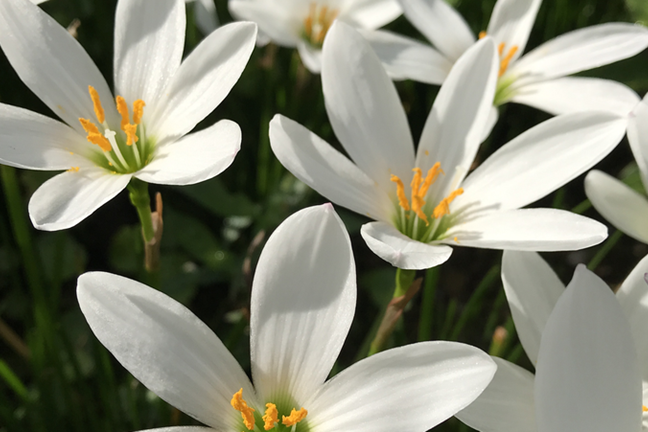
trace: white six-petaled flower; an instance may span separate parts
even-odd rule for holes
[[[229,8],[233,16],[242,19],[256,22],[259,26],[262,42],[272,41],[281,46],[296,47],[305,66],[313,73],[319,73],[321,69],[321,50],[324,39],[334,20],[339,19],[355,27],[366,29],[376,29],[392,21],[402,13],[398,0],[229,0]]]
[[[615,178],[601,171],[591,170],[585,178],[585,192],[595,208],[600,213],[613,225],[628,235],[641,242],[648,243],[648,199],[645,194],[639,193]],[[628,129],[627,134],[632,152],[639,168],[641,179],[645,192],[648,192],[648,95],[646,95],[630,114],[628,121]]]
[[[648,257],[643,258],[622,284],[616,294],[598,277],[580,264],[566,289],[547,263],[536,253],[505,251],[502,263],[502,280],[517,332],[523,347],[536,370],[535,378],[531,372],[503,359],[493,357],[499,368],[491,384],[474,403],[457,414],[458,418],[473,428],[483,432],[553,432],[557,431],[626,432],[640,432],[648,429],[648,340],[644,335],[648,324],[648,284],[644,277],[648,271]]]
[[[635,92],[623,84],[611,80],[583,77],[566,77],[572,74],[618,61],[639,53],[648,46],[648,29],[642,26],[625,23],[606,23],[567,33],[545,43],[523,55],[541,0],[497,0],[487,30],[481,34],[493,37],[498,48],[500,60],[498,85],[494,100],[495,107],[511,101],[532,106],[554,114],[558,114],[595,109],[611,111],[626,115],[639,100]],[[384,31],[364,32],[392,76],[397,79],[412,79],[433,84],[442,84],[452,65],[475,43],[476,37],[461,15],[443,0],[401,0],[404,16],[433,44],[436,49],[417,41]]]
[[[238,363],[212,331],[185,307],[160,292],[128,279],[105,273],[87,273],[79,278],[77,292],[80,307],[95,335],[135,377],[163,399],[211,428],[224,432],[256,431],[329,432],[374,432],[400,430],[423,432],[435,426],[466,406],[480,394],[495,373],[495,366],[488,356],[477,348],[455,342],[423,342],[385,351],[363,360],[327,380],[351,325],[356,305],[356,276],[350,240],[343,224],[330,204],[302,210],[285,220],[272,235],[261,253],[252,285],[250,315],[250,344],[253,385]],[[176,432],[193,430],[179,427],[167,429]]]
[[[487,248],[546,251],[585,248],[606,238],[606,228],[596,221],[556,209],[520,209],[553,191],[588,169],[612,150],[624,135],[626,124],[624,118],[605,112],[578,113],[557,117],[528,131],[502,147],[469,175],[488,119],[497,78],[498,61],[493,41],[488,37],[474,45],[456,64],[440,90],[423,131],[416,154],[405,114],[394,86],[366,41],[352,28],[341,22],[335,22],[324,44],[322,78],[326,108],[335,134],[354,163],[304,127],[280,115],[275,116],[270,125],[270,142],[276,157],[297,177],[332,201],[378,221],[364,225],[361,232],[369,247],[383,259],[402,269],[422,269],[440,264],[448,259],[452,251],[448,244]],[[410,193],[404,187],[411,178]]]
[[[237,23],[220,28],[209,36],[181,63],[185,32],[185,6],[183,0],[119,0],[116,11],[114,65],[115,99],[96,66],[76,40],[47,14],[27,0],[7,0],[0,2],[0,46],[21,79],[64,123],[18,107],[0,104],[0,163],[21,168],[44,170],[68,170],[44,183],[33,195],[29,204],[30,217],[37,228],[48,230],[65,229],[78,223],[125,188],[133,176],[148,183],[173,184],[191,184],[211,178],[230,165],[240,147],[241,133],[237,123],[225,120],[196,133],[186,135],[224,99],[243,71],[254,47],[256,28],[255,23]]]

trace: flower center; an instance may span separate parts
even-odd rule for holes
[[[124,98],[120,96],[115,97],[116,108],[121,117],[120,128],[116,131],[110,128],[106,121],[105,113],[98,93],[93,86],[89,86],[89,93],[93,103],[96,123],[89,119],[79,118],[80,123],[87,134],[87,140],[101,149],[101,153],[94,152],[91,159],[98,165],[112,172],[122,174],[135,172],[145,166],[150,160],[154,146],[152,140],[147,140],[144,127],[141,123],[145,102],[139,99],[133,102],[133,115],[131,124],[128,106]],[[79,171],[76,166],[74,171]]]
[[[450,214],[449,206],[455,198],[463,193],[463,188],[459,188],[453,191],[439,202],[429,216],[435,220],[431,225],[426,212],[426,203],[425,198],[430,187],[440,174],[444,174],[438,161],[427,173],[424,179],[420,168],[413,168],[414,175],[410,184],[411,192],[411,205],[407,198],[402,180],[397,175],[391,175],[391,181],[396,183],[399,209],[396,217],[395,224],[398,230],[413,239],[428,242],[436,239],[437,234],[445,231],[441,225],[441,221],[444,216]],[[419,220],[423,221],[425,225],[420,224]]]
[[[304,407],[298,410],[293,407],[288,416],[282,415],[281,423],[279,420],[279,410],[276,404],[272,403],[266,403],[266,407],[265,414],[260,418],[264,425],[263,428],[266,431],[273,430],[278,431],[287,431],[296,432],[297,430],[304,431],[308,431],[308,427],[303,423],[304,428],[298,430],[297,425],[304,420],[308,413]],[[234,409],[240,412],[244,426],[249,430],[253,430],[260,431],[261,429],[256,426],[255,409],[249,407],[247,403],[242,396],[243,389],[240,390],[234,394],[231,400],[231,404]]]
[[[321,6],[316,2],[311,2],[308,15],[303,22],[303,28],[302,37],[314,47],[321,48],[326,34],[333,22],[337,17],[340,12],[336,9],[330,8],[326,5]]]
[[[494,99],[494,106],[499,106],[509,101],[514,96],[514,92],[512,85],[515,81],[515,77],[508,76],[503,79],[502,78],[505,74],[509,66],[511,61],[517,52],[519,48],[517,45],[513,45],[506,51],[506,44],[503,42],[498,45],[498,51],[500,59],[500,68],[498,74],[499,79],[497,84],[496,93]],[[478,38],[481,39],[486,36],[486,31],[481,31]]]

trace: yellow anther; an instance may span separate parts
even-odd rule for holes
[[[111,151],[112,149],[111,144],[105,136],[100,133],[96,125],[89,120],[83,118],[79,118],[80,123],[88,135],[87,138],[88,141],[99,146],[103,151]]]
[[[644,404],[642,407],[642,411],[644,412],[648,412],[648,406],[647,408]]]
[[[453,239],[456,243],[459,243],[459,241],[456,235]]]
[[[434,218],[439,218],[450,213],[449,205],[456,197],[464,193],[463,187],[456,190],[450,193],[448,197],[444,198],[434,210],[433,214]]]
[[[122,118],[121,123],[121,129],[124,130],[124,126],[130,123],[129,113],[127,104],[125,100],[122,96],[117,96],[115,100],[117,109]]]
[[[89,93],[93,103],[94,109],[95,114],[97,119],[100,124],[104,123],[105,119],[105,115],[100,99],[99,94],[93,86],[88,86]]]
[[[428,191],[430,186],[435,182],[439,174],[443,174],[444,173],[440,166],[440,162],[437,162],[429,169],[424,182],[420,190],[419,191],[419,195],[424,198]]]
[[[143,114],[143,109],[145,105],[146,105],[144,101],[140,99],[137,99],[133,104],[133,123],[137,125],[141,123],[141,121]]]
[[[502,55],[505,47],[505,43],[503,42],[498,45],[498,51],[500,58]]]
[[[138,142],[140,140],[139,139],[136,133],[137,131],[137,124],[127,124],[123,126],[123,129],[127,136],[127,145],[130,146],[134,143]]]
[[[422,180],[422,172],[420,168],[414,168],[412,171],[415,173],[411,183],[412,194],[411,198],[412,202],[412,209],[417,215],[420,218],[428,225],[429,223],[427,219],[427,216],[423,213],[422,209],[425,203],[424,194],[421,194],[420,188]]]
[[[419,192],[420,185],[422,180],[422,172],[420,168],[414,168],[411,170],[415,173],[411,182],[410,186],[412,190],[412,197],[417,196],[418,196]]]
[[[78,166],[76,167],[72,167],[66,171],[70,172],[78,172],[80,168]]]
[[[276,423],[278,423],[278,411],[275,404],[271,403],[266,403],[266,410],[264,415],[262,418],[264,422],[264,428],[266,431],[270,430],[274,428]]]
[[[297,410],[293,408],[291,412],[290,416],[282,416],[282,424],[289,427],[294,425],[301,421],[306,417],[308,413],[306,409],[304,408]]]
[[[409,211],[410,209],[409,203],[406,196],[404,188],[404,184],[398,176],[392,174],[390,180],[396,183],[397,187],[397,195],[399,202],[400,207],[404,209],[405,211]]]
[[[479,39],[480,39],[484,38],[487,34],[487,32],[485,31],[480,31],[479,35]]]
[[[242,393],[243,389],[242,388],[232,396],[231,403],[232,407],[241,413],[242,419],[244,424],[248,430],[253,430],[255,425],[254,409],[248,406],[246,401],[242,397]]]
[[[501,77],[506,71],[508,67],[510,62],[515,54],[517,52],[518,48],[517,46],[512,46],[509,50],[505,57],[501,60],[499,73],[499,77]],[[500,51],[500,55],[501,57],[501,53]]]

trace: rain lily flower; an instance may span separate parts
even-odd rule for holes
[[[644,334],[648,323],[648,284],[644,278],[648,268],[648,257],[643,258],[623,283],[615,295],[607,285],[582,265],[578,267],[572,280],[566,289],[548,265],[536,253],[505,251],[502,264],[502,280],[520,341],[536,370],[535,378],[531,372],[505,360],[493,357],[499,368],[491,384],[474,403],[456,415],[460,420],[479,431],[500,432],[610,431],[637,432],[648,430],[648,342]]]
[[[640,194],[620,181],[600,171],[591,170],[585,178],[585,192],[595,208],[613,225],[628,235],[641,242],[648,243],[648,200],[645,194]],[[641,174],[641,178],[645,191],[648,191],[648,94],[630,114],[628,121],[628,140]]]
[[[491,107],[497,77],[498,63],[494,42],[488,37],[474,45],[456,64],[440,90],[421,136],[416,156],[406,117],[394,86],[366,41],[353,28],[337,21],[324,42],[322,78],[324,96],[329,119],[337,136],[354,163],[304,127],[278,114],[270,123],[270,140],[273,151],[284,166],[301,180],[332,201],[377,221],[363,225],[361,232],[370,249],[385,260],[402,269],[422,269],[442,264],[453,252],[449,244],[485,248],[548,251],[577,249],[597,244],[606,237],[606,228],[596,221],[556,209],[520,209],[553,191],[585,171],[611,151],[624,135],[626,124],[623,118],[604,112],[578,113],[557,117],[526,132],[501,148],[469,175]]]
[[[494,100],[495,106],[513,102],[529,105],[553,114],[558,114],[595,109],[612,111],[626,115],[639,100],[635,92],[626,86],[610,80],[580,77],[566,77],[572,74],[618,61],[635,55],[648,47],[648,29],[642,26],[625,23],[608,23],[577,30],[560,36],[523,55],[541,0],[497,0],[487,30],[478,36],[489,35],[496,41],[500,59],[498,84]],[[392,76],[397,79],[410,79],[440,85],[446,78],[452,65],[474,44],[476,37],[459,13],[443,0],[400,0],[405,16],[435,47],[388,32],[365,33]]]
[[[319,73],[321,69],[321,50],[325,36],[333,22],[338,19],[356,27],[366,29],[376,29],[392,21],[402,13],[398,0],[229,0],[229,11],[238,19],[253,21],[258,24],[260,31],[265,37],[263,42],[270,40],[281,46],[296,47],[305,66],[313,73]]]
[[[44,170],[67,170],[44,183],[33,195],[29,204],[29,213],[35,227],[46,230],[58,230],[74,226],[126,187],[133,177],[151,183],[183,185],[203,181],[218,174],[230,165],[239,149],[241,140],[240,128],[233,121],[223,120],[197,133],[186,135],[221,102],[240,76],[254,47],[256,24],[238,23],[222,27],[208,37],[181,63],[185,30],[185,6],[182,0],[158,0],[153,9],[147,0],[119,0],[116,13],[114,64],[115,99],[101,74],[88,55],[72,36],[39,8],[26,0],[5,0],[0,3],[0,46],[21,79],[64,123],[17,107],[0,104],[0,163],[21,168]]]
[[[269,239],[259,259],[251,293],[250,349],[253,386],[246,374],[215,334],[185,307],[162,293],[132,280],[105,273],[86,273],[79,278],[77,293],[81,309],[95,335],[134,376],[163,399],[211,428],[204,431],[238,432],[243,431],[370,431],[374,432],[400,430],[423,432],[442,422],[476,398],[491,380],[496,368],[490,357],[475,347],[453,342],[424,342],[385,351],[360,361],[326,381],[351,325],[356,303],[356,276],[350,241],[343,224],[330,204],[301,210],[283,222]],[[177,427],[165,431],[188,432],[193,428]]]

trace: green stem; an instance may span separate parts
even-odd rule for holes
[[[436,288],[440,272],[438,267],[434,267],[427,270],[425,278],[425,283],[422,296],[421,308],[418,333],[418,341],[426,341],[431,339],[433,320],[433,315],[434,303],[436,292]]]
[[[398,268],[396,273],[395,284],[395,290],[393,296],[395,298],[405,295],[414,280],[416,272],[415,270],[405,270]]]
[[[616,230],[603,244],[596,254],[592,259],[588,265],[588,269],[593,272],[598,266],[620,239],[624,235],[620,230]]]
[[[148,191],[148,183],[141,181],[133,177],[128,186],[130,200],[133,206],[136,208],[141,225],[144,241],[148,243],[154,238],[155,233],[151,216],[150,197]]]

